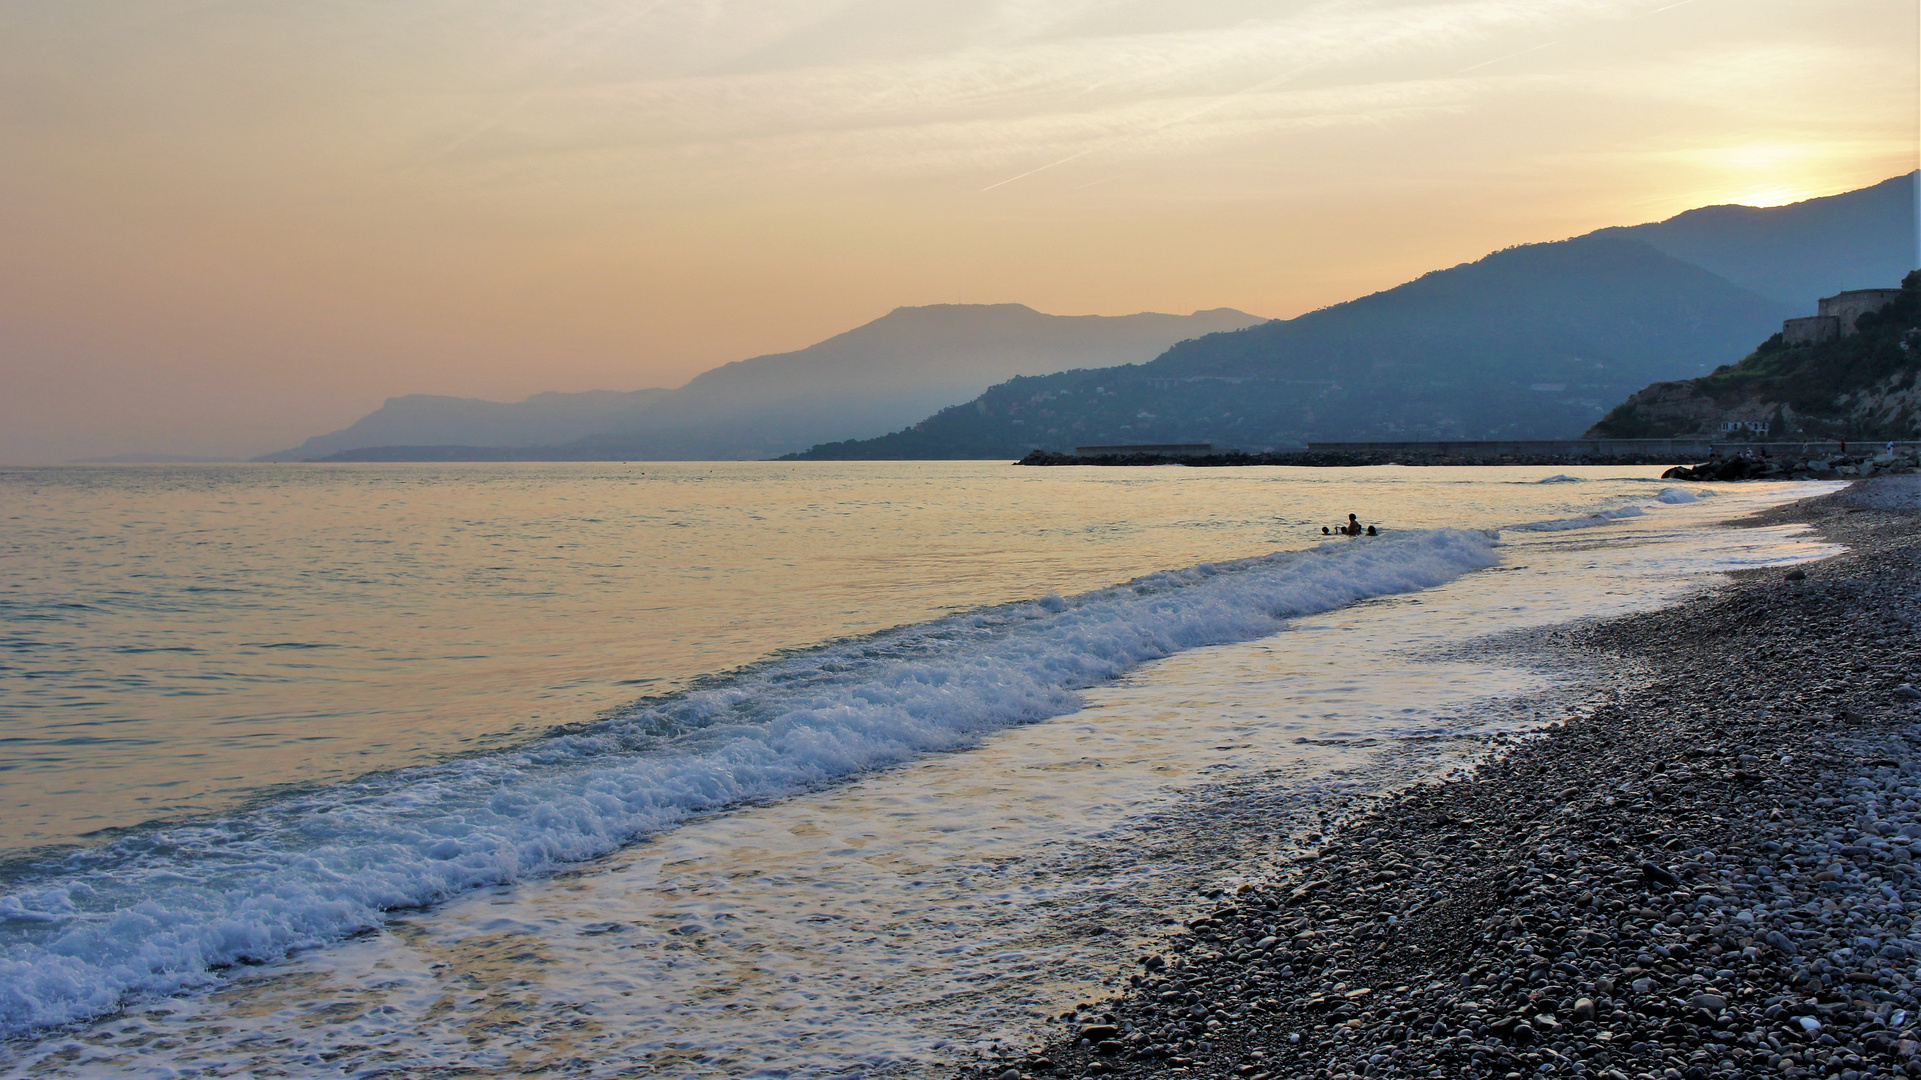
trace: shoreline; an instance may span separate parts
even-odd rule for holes
[[[1907,477],[1883,479],[1757,515],[1733,526],[1804,522],[1851,550],[1796,571],[1747,570],[1705,595],[1659,612],[1541,632],[1533,646],[1574,659],[1652,669],[1617,700],[1524,739],[1464,779],[1418,785],[1382,801],[1294,860],[1295,871],[1224,898],[1135,965],[1130,989],[1061,1017],[1062,1030],[1040,1054],[1016,1054],[959,1070],[966,1077],[1189,1075],[1258,1078],[1590,1076],[1598,1077],[1921,1076],[1921,936],[1911,936],[1921,885],[1905,840],[1921,834],[1921,666],[1913,645],[1921,604],[1921,485]]]

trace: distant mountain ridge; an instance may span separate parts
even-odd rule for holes
[[[1793,311],[1627,237],[1592,236],[1514,248],[1378,293],[1300,316],[1179,344],[1149,364],[1012,380],[975,400],[869,444],[816,448],[805,456],[1005,456],[1094,444],[1202,443],[1256,450],[1334,439],[1556,438],[1576,434],[1599,418],[1606,406],[1665,372],[1705,373],[1712,365],[1701,358],[1732,353]]]
[[[384,445],[422,445],[525,446],[572,441],[590,433],[621,425],[673,391],[665,389],[645,389],[629,392],[541,393],[515,403],[436,395],[415,394],[389,398],[381,408],[342,430],[306,439],[300,446],[255,459],[261,461],[314,461],[344,451]]]
[[[1254,450],[1295,445],[1311,439],[1572,438],[1641,386],[1695,377],[1741,356],[1785,316],[1807,311],[1819,295],[1896,280],[1921,261],[1916,252],[1915,173],[1859,190],[1781,207],[1708,206],[1650,224],[1604,229],[1563,242],[1523,245],[1289,320],[1268,322],[1227,308],[1181,316],[1049,316],[1017,304],[908,307],[808,348],[721,366],[674,390],[537,396],[511,404],[417,395],[394,399],[354,425],[268,459],[415,460],[1007,457],[1097,443],[1204,443]]]
[[[1088,365],[1145,362],[1179,340],[1260,323],[1261,318],[1224,307],[1186,315],[1062,316],[1045,314],[1021,304],[970,305],[950,304],[904,308],[807,348],[721,365],[674,389],[536,395],[516,404],[416,394],[393,399],[353,425],[259,460],[462,460],[641,458],[661,460],[767,458],[829,438],[885,432],[1009,378]]]
[[[1896,283],[1917,266],[1917,172],[1862,189],[1773,208],[1724,205],[1691,210],[1661,222],[1599,231],[1601,235],[1620,233],[1648,243],[1666,254],[1701,267],[1759,295],[1810,310],[1817,298],[1847,290]]]
[[[1305,441],[1573,437],[1600,419],[1607,408],[1648,383],[1697,376],[1741,356],[1789,315],[1802,313],[1837,280],[1850,288],[1885,283],[1885,266],[1915,266],[1915,173],[1854,192],[1776,208],[1711,207],[1645,226],[1605,229],[1566,241],[1519,246],[1365,297],[1289,319],[1181,343],[1149,364],[1016,379],[886,437],[824,444],[796,456],[808,458],[1019,457],[1036,448],[1063,451],[1090,444],[1201,443],[1251,450],[1288,447]],[[1676,252],[1741,275],[1749,288]]]

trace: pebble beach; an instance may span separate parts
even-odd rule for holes
[[[1609,1080],[1920,1076],[1921,930],[1913,921],[1921,890],[1910,847],[1921,843],[1921,546],[1921,482],[1892,475],[1757,516],[1755,524],[1805,523],[1849,551],[1798,570],[1752,570],[1682,606],[1601,623],[1569,625],[1500,644],[1623,671],[1622,688],[1595,706],[1499,746],[1465,777],[1415,784],[1360,810],[1274,872],[1187,912],[1155,951],[1137,957],[1121,992],[1058,1016],[1053,1042],[960,1069],[961,1077],[1176,1075],[1269,1078],[1590,1076]]]

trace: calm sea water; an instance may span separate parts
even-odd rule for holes
[[[225,810],[265,791],[318,784],[511,744],[785,651],[994,604],[1085,591],[1151,572],[1319,543],[1319,526],[1352,510],[1400,529],[1487,525],[1565,516],[1614,496],[1646,493],[1648,469],[1613,470],[1586,486],[1514,483],[1553,474],[1363,470],[1024,469],[969,464],[721,464],[29,469],[0,472],[0,746],[0,844],[6,849],[76,841],[97,830]]]
[[[1233,869],[1175,849],[1150,866],[1140,856],[1204,790],[1255,778],[1306,827],[1321,800],[1446,765],[1487,731],[1532,722],[1563,676],[1508,664],[1425,660],[1410,648],[1671,602],[1722,569],[1823,554],[1790,530],[1721,529],[1718,520],[1814,490],[1774,484],[1668,494],[1651,469],[1017,469],[999,463],[715,464],[31,469],[0,475],[0,844],[12,853],[0,902],[0,1062],[55,1075],[241,1071],[522,1069],[559,1075],[820,1075],[938,1063],[983,1040],[1020,1037],[1066,996],[1113,974],[1076,919],[1129,935],[1171,866],[1203,877]],[[1380,539],[1327,542],[1318,529],[1351,511],[1388,527]]]

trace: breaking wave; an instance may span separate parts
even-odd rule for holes
[[[1643,516],[1652,505],[1630,504],[1591,513],[1583,516],[1509,526],[1505,531],[1530,532],[1552,532],[1582,529],[1605,525],[1625,519]],[[1714,495],[1713,490],[1704,488],[1698,490],[1668,487],[1654,497],[1654,504],[1672,505],[1689,504]],[[1540,482],[1545,483],[1558,478],[1550,478]]]
[[[1609,524],[1616,521],[1644,515],[1646,509],[1637,505],[1629,505],[1578,517],[1531,523],[1508,527],[1507,531],[1530,532],[1553,532],[1587,528]]]
[[[1154,574],[1109,589],[993,607],[780,656],[590,725],[555,732],[512,750],[361,778],[212,822],[157,826],[14,873],[0,902],[0,1034],[11,1035],[107,1013],[138,996],[171,993],[216,981],[223,966],[263,962],[381,925],[386,912],[429,905],[479,887],[545,874],[618,849],[696,814],[794,794],[929,753],[967,748],[993,732],[1074,711],[1083,690],[1174,652],[1272,635],[1290,618],[1326,611],[1363,599],[1432,587],[1498,561],[1495,540],[1485,532],[1440,530],[1324,544],[1316,548]]]

